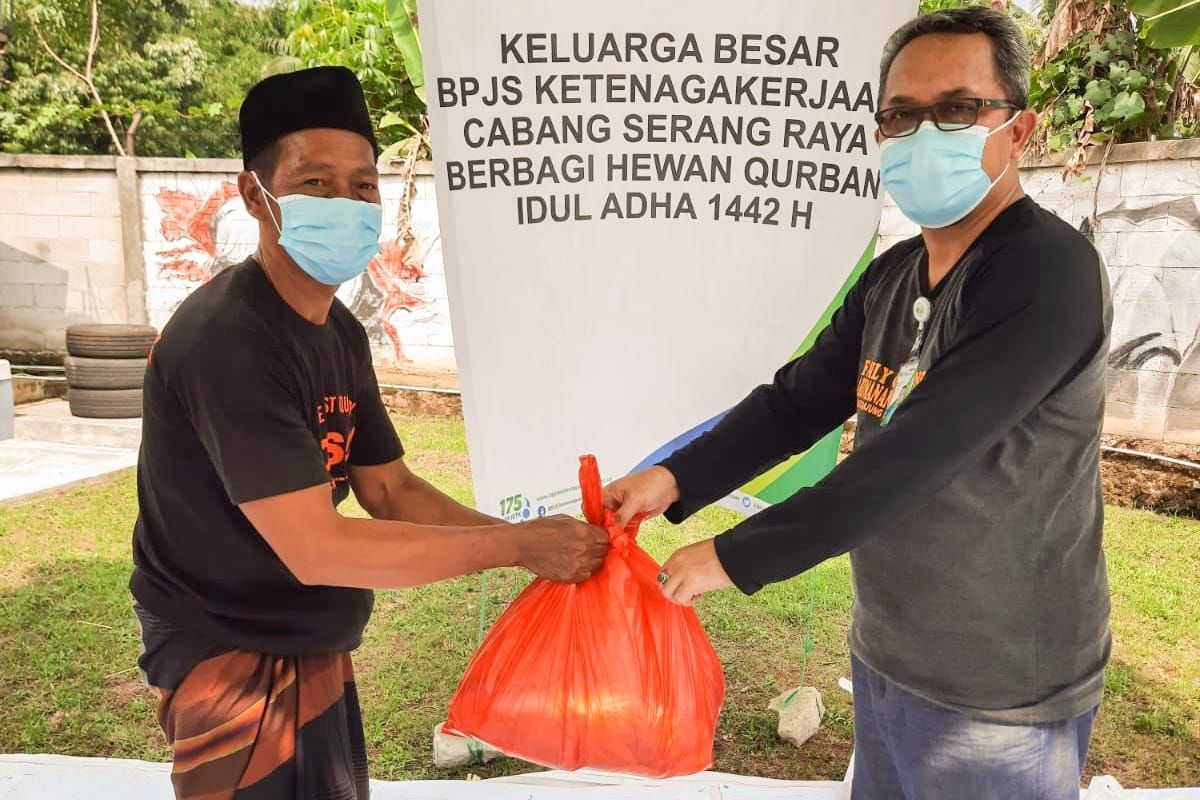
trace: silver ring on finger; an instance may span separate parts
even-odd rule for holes
[[[669,573],[664,569],[660,570],[656,577],[657,581],[660,585],[665,585],[669,581],[670,577]]]

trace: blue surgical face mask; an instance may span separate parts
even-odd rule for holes
[[[1013,123],[1015,116],[994,130],[980,124],[960,131],[940,131],[932,121],[924,121],[915,133],[904,137],[885,139],[881,146],[882,182],[903,213],[911,220],[924,228],[944,228],[959,222],[978,206],[1007,171],[1008,167],[993,181],[982,167],[982,156],[988,137]]]
[[[295,194],[277,198],[266,190],[255,171],[251,173],[261,190],[279,205],[282,222],[277,220],[268,203],[268,210],[280,234],[279,243],[301,269],[320,284],[336,286],[360,275],[380,249],[379,240],[382,228],[382,208],[380,204],[341,198],[329,198]]]

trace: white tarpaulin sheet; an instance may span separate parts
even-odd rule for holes
[[[372,781],[372,797],[377,800],[557,800],[564,797],[585,800],[843,800],[847,788],[840,782],[782,781],[710,772],[691,777],[657,781],[587,773],[544,772],[485,781],[429,781],[395,782]],[[43,755],[0,755],[0,800],[172,800],[168,764],[124,760]],[[1124,789],[1111,778],[1096,778],[1080,800],[1200,800],[1199,788],[1142,790]]]

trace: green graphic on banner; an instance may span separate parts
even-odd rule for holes
[[[826,475],[836,463],[841,434],[840,426],[828,434],[806,451],[777,466],[746,484],[740,491],[768,503],[774,504],[786,499],[800,489],[814,485]],[[878,238],[877,232],[869,242],[851,273],[807,336],[793,354],[792,360],[805,354],[812,346],[820,334],[828,325],[834,314],[844,303],[846,296],[872,261]]]

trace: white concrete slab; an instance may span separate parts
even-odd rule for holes
[[[14,418],[14,434],[17,439],[107,448],[138,448],[141,437],[141,419],[86,419],[72,416],[67,402],[62,399],[51,399],[33,403],[16,406]]]
[[[137,448],[121,448],[95,447],[18,439],[0,441],[0,505],[26,500],[97,481],[134,466],[137,462]]]
[[[587,773],[544,772],[485,781],[453,781],[371,782],[371,795],[374,800],[560,800],[565,797],[590,800],[841,800],[842,783],[777,781],[710,772],[661,782]],[[169,765],[119,760],[17,755],[0,757],[0,800],[164,800],[173,798],[169,778]]]

